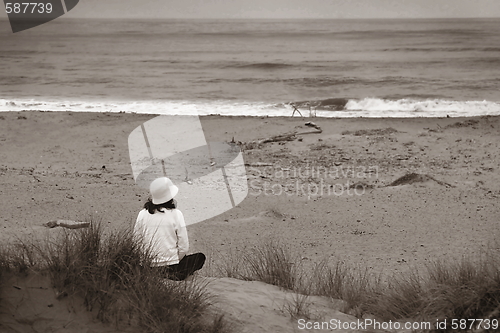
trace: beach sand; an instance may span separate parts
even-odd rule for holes
[[[500,172],[500,117],[376,119],[234,117],[206,116],[201,121],[208,141],[242,142],[251,192],[239,206],[209,220],[188,226],[192,253],[202,251],[210,257],[204,274],[215,275],[218,260],[271,240],[287,245],[308,268],[325,258],[339,259],[364,268],[383,277],[416,268],[423,269],[431,260],[459,260],[464,256],[476,256],[494,245],[500,230]],[[18,238],[43,236],[55,232],[43,226],[46,221],[61,219],[81,221],[92,215],[111,229],[132,224],[148,195],[147,191],[135,185],[130,166],[127,142],[130,131],[156,115],[110,113],[5,112],[0,115],[0,223],[2,244],[13,242]],[[250,149],[249,142],[293,131],[303,132],[313,130],[304,124],[310,120],[322,128],[322,133],[299,135],[296,140],[261,144],[259,149]],[[425,176],[409,176],[393,184],[399,178],[414,173]]]

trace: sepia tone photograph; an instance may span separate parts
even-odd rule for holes
[[[500,323],[500,6],[496,0],[220,0],[216,1],[142,0],[45,0],[34,3],[5,0],[0,12],[0,333],[132,333],[451,332],[499,332]]]

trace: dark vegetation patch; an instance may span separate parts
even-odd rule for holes
[[[475,125],[479,123],[479,120],[473,119],[468,120],[459,122],[456,122],[452,124],[445,126],[445,128],[455,128],[470,127]]]
[[[388,185],[386,186],[399,186],[412,184],[417,183],[423,183],[431,180],[439,184],[444,186],[453,187],[452,185],[442,181],[438,180],[431,176],[423,174],[413,173],[409,173],[397,179]]]
[[[313,144],[309,145],[310,150],[314,150],[316,151],[329,149],[333,148],[337,148],[336,147],[334,144],[320,143],[318,144]]]
[[[361,190],[372,189],[376,187],[374,184],[370,184],[365,182],[357,182],[349,185],[349,189],[354,189],[359,191]]]

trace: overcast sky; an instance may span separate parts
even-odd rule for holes
[[[86,18],[203,18],[211,19],[218,18],[234,19],[247,18],[263,18],[267,19],[280,18],[422,18],[489,18],[493,17],[500,18],[500,0],[80,0],[77,6],[67,14],[67,18],[71,17]],[[0,19],[7,19],[7,14],[3,10]]]
[[[105,17],[116,18],[425,18],[458,17],[500,17],[500,0],[80,0],[79,4],[69,13],[72,17],[99,18]]]

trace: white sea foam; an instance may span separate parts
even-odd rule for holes
[[[442,116],[448,114],[451,116],[466,116],[489,115],[496,115],[500,114],[500,103],[488,101],[452,101],[436,99],[424,100],[404,99],[394,100],[390,100],[374,98],[367,98],[359,100],[349,100],[345,107],[346,110],[357,111],[382,112],[387,113],[394,112],[403,113],[415,116]]]
[[[84,101],[41,101],[32,99],[30,100],[14,100],[0,99],[0,111],[20,111],[24,110],[39,111],[62,111],[85,112],[118,112],[165,115],[203,115],[216,114],[225,115],[278,116],[292,114],[285,108],[263,103],[241,103],[221,101],[198,101],[194,102],[190,101]]]
[[[79,101],[75,100],[67,101],[58,100],[12,99],[0,99],[0,111],[20,111],[24,110],[39,111],[105,112],[118,112],[167,115],[204,115],[217,114],[227,116],[292,116],[292,108],[284,104],[276,104],[249,102],[219,101],[108,101]],[[448,115],[452,117],[465,116],[500,115],[500,103],[488,101],[463,101],[429,100],[416,100],[410,99],[390,100],[374,98],[366,98],[359,100],[350,99],[345,106],[344,110],[339,111],[317,110],[316,116],[321,117],[442,117]],[[301,109],[302,116],[308,117],[311,112],[307,109]]]

